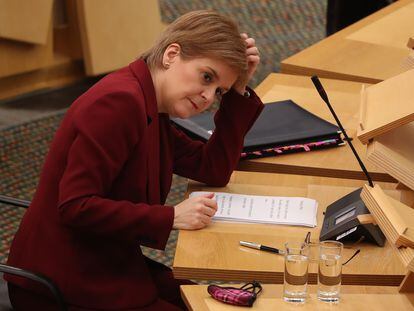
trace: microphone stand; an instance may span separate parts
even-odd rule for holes
[[[331,204],[327,207],[320,235],[320,240],[342,240],[349,235],[348,239],[356,238],[360,241],[366,238],[380,246],[384,246],[385,241],[385,237],[379,227],[370,223],[361,223],[357,216],[370,213],[360,196],[362,188],[360,188],[347,195]],[[337,124],[342,132],[352,151],[367,179],[370,187],[374,186],[368,171],[356,151],[352,143],[352,139],[348,137],[346,132],[335,112],[330,102],[326,92],[317,76],[312,76],[311,79],[317,90],[320,96],[327,105]],[[351,212],[354,214],[349,214]]]
[[[373,187],[373,183],[371,178],[365,166],[356,151],[351,141],[352,139],[348,137],[348,136],[345,130],[330,103],[328,96],[319,79],[315,74],[311,79],[317,90],[320,96],[327,105],[331,113],[335,119],[337,124],[345,137],[345,139],[344,140],[348,142],[351,149],[358,162],[366,177],[368,181],[370,187]]]

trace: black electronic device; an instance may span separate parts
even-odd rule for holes
[[[331,204],[327,207],[320,235],[320,240],[337,240],[342,242],[351,241],[357,241],[361,239],[368,242],[373,242],[380,246],[384,246],[385,240],[385,236],[376,224],[362,224],[357,216],[370,213],[362,200],[361,200],[360,195],[362,188],[359,188]]]
[[[342,242],[363,240],[375,243],[379,246],[384,246],[385,242],[385,236],[377,225],[370,223],[360,223],[358,216],[360,215],[371,214],[360,197],[362,187],[347,195],[329,205],[326,210],[320,236],[320,241],[327,240],[337,240]],[[324,100],[336,121],[350,147],[367,178],[369,185],[373,188],[373,183],[371,178],[362,161],[358,155],[351,141],[331,105],[324,89],[317,76],[312,76],[312,80],[320,96]]]

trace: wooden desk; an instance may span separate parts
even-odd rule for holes
[[[238,170],[283,173],[356,179],[367,180],[358,163],[348,145],[336,148],[307,152],[243,161],[239,163]],[[281,74],[270,74],[255,90],[265,103],[282,100],[291,99],[304,108],[324,119],[336,124],[326,104],[322,101],[309,77]],[[374,180],[379,181],[395,181],[391,176],[369,163],[366,157],[366,146],[362,145],[356,137],[356,133],[359,120],[359,111],[361,83],[337,80],[322,79],[330,100],[349,136],[355,138],[352,142]]]
[[[323,217],[323,212],[328,204],[348,193],[357,187],[362,185],[363,181],[351,180],[344,181],[332,178],[312,177],[306,176],[235,172],[230,183],[225,188],[205,188],[200,184],[190,183],[189,191],[201,190],[233,192],[238,193],[282,196],[307,196],[315,199],[319,202],[318,215],[318,227],[312,228],[276,225],[231,223],[217,222],[202,230],[194,231],[180,230],[173,265],[173,274],[178,278],[213,280],[242,281],[258,280],[267,283],[283,283],[284,260],[283,256],[277,255],[239,246],[239,240],[252,241],[279,248],[283,248],[285,241],[303,240],[307,232],[312,231],[312,241],[318,240]],[[381,285],[398,286],[406,273],[406,271],[388,243],[383,248],[368,244],[358,245],[362,252],[343,268],[343,283],[357,285]],[[310,271],[310,283],[316,283],[316,265],[312,265]],[[356,249],[344,249],[344,259],[351,257]],[[383,184],[381,186],[390,189],[395,185]],[[344,182],[349,182],[349,187],[343,187]]]
[[[300,52],[286,59],[281,62],[281,72],[285,73],[305,75],[312,75],[316,74],[321,77],[371,83],[377,83],[402,72],[401,62],[408,56],[409,50],[406,46],[409,37],[414,35],[414,0],[401,0],[336,33]]]
[[[366,310],[414,310],[414,294],[401,294],[396,287],[360,286],[341,286],[341,301],[337,304],[331,304],[318,301],[316,297],[317,286],[310,286],[309,289],[310,296],[305,304],[301,305],[291,304],[284,302],[282,298],[283,289],[283,285],[265,284],[261,293],[253,306],[252,310],[288,310],[300,308],[300,310],[330,310],[334,309],[343,311]],[[240,310],[242,308],[221,303],[213,299],[207,292],[207,285],[186,285],[181,287],[182,296],[187,306],[190,310],[205,311],[223,311]],[[240,285],[231,285],[235,287]]]

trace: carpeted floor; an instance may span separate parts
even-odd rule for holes
[[[294,0],[170,0],[160,0],[162,17],[165,22],[170,22],[180,15],[191,10],[209,8],[222,12],[238,20],[242,30],[254,36],[261,51],[262,63],[252,84],[253,88],[270,73],[279,71],[279,61],[299,51],[324,37],[326,0],[310,0],[306,1]],[[0,193],[19,198],[30,200],[34,194],[40,170],[49,144],[64,113],[60,111],[47,117],[10,127],[0,131]],[[0,262],[4,262],[7,257],[9,247],[20,220],[25,210],[0,204]],[[172,232],[166,251],[162,252],[144,248],[145,253],[151,257],[166,264],[171,266],[174,253],[177,233]],[[186,180],[175,175],[173,185],[168,200],[168,204],[174,204],[180,201],[186,188]]]

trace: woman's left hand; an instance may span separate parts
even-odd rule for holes
[[[235,85],[233,87],[235,90],[241,94],[244,94],[248,82],[250,81],[254,74],[260,62],[260,54],[258,48],[257,48],[255,43],[255,39],[250,37],[245,33],[242,33],[241,36],[244,39],[246,43],[246,56],[248,65],[248,69],[247,76],[245,81],[237,81]]]

